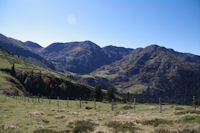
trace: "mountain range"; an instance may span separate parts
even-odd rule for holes
[[[152,101],[159,96],[161,96],[165,99],[169,99],[174,100],[179,99],[179,101],[188,101],[193,95],[199,97],[200,95],[200,56],[188,53],[182,53],[156,45],[150,45],[144,48],[139,48],[135,49],[112,46],[100,47],[96,44],[90,41],[62,43],[55,43],[51,44],[45,48],[42,47],[38,44],[30,41],[24,42],[13,39],[0,34],[0,46],[9,52],[24,58],[35,64],[64,75],[72,79],[88,85],[94,86],[101,83],[105,90],[108,86],[113,85],[117,88],[117,92],[121,94],[131,93],[146,97]]]

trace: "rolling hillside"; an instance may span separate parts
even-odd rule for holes
[[[80,84],[76,82],[66,78],[63,76],[44,68],[35,65],[22,59],[22,58],[12,55],[0,48],[0,94],[7,94],[26,95],[30,95],[51,96],[61,96],[82,97],[89,97],[92,90],[94,90],[90,87],[85,85]],[[11,69],[13,65],[14,64],[15,69],[15,73],[13,74]]]
[[[18,40],[11,38],[9,38],[1,34],[0,35],[0,45],[2,48],[15,55],[22,57],[27,60],[30,61],[35,64],[49,69],[55,70],[55,66],[39,55],[31,51],[30,50],[27,45],[28,45],[28,42],[24,43]],[[32,47],[31,49],[33,49]]]

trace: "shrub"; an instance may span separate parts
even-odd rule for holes
[[[196,115],[187,115],[183,117],[182,116],[181,120],[187,122],[196,122],[200,124],[200,116]]]
[[[200,111],[196,110],[187,110],[183,111],[174,113],[177,115],[188,114],[188,113],[193,114],[200,114]]]
[[[70,133],[70,131],[69,130],[63,131],[55,131],[51,129],[38,129],[33,132],[35,133]]]
[[[176,131],[172,131],[168,129],[157,129],[156,128],[155,133],[197,133],[195,130],[189,129],[180,130]]]
[[[127,122],[123,123],[116,121],[112,121],[108,123],[107,122],[106,126],[109,127],[113,128],[115,132],[127,132],[128,131],[133,133],[140,128],[135,127],[135,124],[131,122]]]
[[[86,106],[85,109],[89,110],[94,109],[92,107]]]
[[[186,114],[188,113],[193,114],[200,114],[200,111],[196,110],[187,110],[183,112]]]
[[[33,132],[35,133],[56,133],[56,132],[50,129],[38,129]]]
[[[184,110],[184,108],[182,107],[176,107],[175,110]]]
[[[126,110],[133,109],[133,107],[129,105],[124,105],[126,106],[121,107],[121,109]]]
[[[95,127],[97,124],[94,123],[89,120],[83,120],[79,121],[71,122],[67,125],[72,128],[73,128],[73,133],[79,133],[86,132],[90,132],[94,131]]]
[[[168,120],[160,119],[154,119],[152,120],[146,120],[142,122],[142,124],[147,125],[151,125],[155,127],[156,127],[160,124],[172,124],[173,122]]]

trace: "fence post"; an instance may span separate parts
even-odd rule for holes
[[[38,94],[38,103],[40,103],[40,98]]]
[[[114,99],[112,99],[111,106],[111,110],[113,111],[114,110],[113,105],[114,107]]]
[[[41,98],[41,104],[43,104],[43,95]]]
[[[49,95],[49,105],[51,102],[50,96]]]
[[[94,98],[94,108],[96,111],[96,98]]]
[[[161,98],[159,98],[160,111],[161,114],[162,112],[162,105]]]
[[[69,107],[69,97],[67,97],[67,107]]]
[[[58,111],[59,113],[59,96],[57,96],[57,101]]]
[[[32,103],[34,103],[33,98],[33,96],[31,96]]]
[[[135,111],[136,98],[134,98],[133,109],[134,113]]]
[[[82,106],[81,97],[79,98],[80,100],[80,109]]]
[[[193,96],[193,105],[195,111],[196,109],[196,103],[195,96]]]

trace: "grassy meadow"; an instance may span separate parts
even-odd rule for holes
[[[114,103],[114,111],[111,111],[111,104],[106,102],[96,102],[96,109],[94,109],[94,101],[81,101],[82,105],[80,109],[80,100],[54,100],[42,99],[34,98],[12,97],[0,95],[0,133],[63,133],[72,132],[76,133],[81,132],[109,133],[124,132],[131,133],[188,133],[192,132],[196,133],[200,132],[200,107],[195,111],[191,106],[173,105],[167,105],[169,104],[162,105],[162,113],[160,113],[159,106],[158,104],[136,104],[136,112],[133,111],[132,104],[118,103]]]

